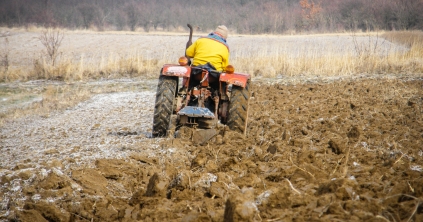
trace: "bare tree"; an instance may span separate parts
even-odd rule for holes
[[[139,22],[140,12],[138,5],[134,1],[130,1],[124,8],[125,13],[126,11],[127,22],[129,26],[131,31],[135,31],[136,27],[137,26]]]
[[[423,29],[423,0],[374,0],[370,1],[362,0],[217,0],[213,1],[195,0],[122,0],[118,1],[112,0],[32,0],[30,5],[27,0],[0,0],[0,26],[57,26],[69,28],[76,28],[83,27],[87,29],[97,27],[99,31],[115,28],[122,31],[125,27],[134,30],[140,27],[149,32],[150,28],[168,30],[174,30],[194,21],[205,31],[213,30],[217,24],[225,24],[231,29],[240,33],[282,33],[293,30],[330,31],[358,30],[397,29]]]
[[[45,48],[45,53],[52,65],[53,67],[55,64],[55,62],[59,53],[59,49],[64,38],[64,32],[57,29],[56,30],[50,29],[46,29],[48,30],[43,31],[41,35],[38,38],[41,42]]]
[[[96,15],[94,19],[96,25],[100,32],[105,30],[106,23],[107,25],[107,20],[111,13],[110,11],[103,11],[102,9],[98,9],[98,13],[96,13]]]
[[[400,29],[411,29],[419,26],[423,20],[423,18],[421,15],[421,11],[423,8],[423,2],[420,0],[395,0],[394,3],[394,10],[393,10],[397,20],[398,25]]]
[[[80,13],[82,17],[83,24],[86,29],[88,29],[93,22],[98,12],[98,10],[94,5],[90,4],[80,4],[77,9]]]
[[[4,42],[4,46],[2,51],[0,55],[0,68],[3,69],[3,73],[5,74],[4,80],[6,81],[8,80],[7,75],[9,67],[9,53],[10,51],[9,46],[9,42],[7,37],[6,37]]]

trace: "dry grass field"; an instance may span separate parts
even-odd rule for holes
[[[423,99],[422,32],[411,32],[285,36],[231,36],[229,40],[232,54],[231,60],[237,70],[253,75],[247,132],[245,136],[228,130],[225,126],[218,125],[219,134],[205,144],[196,145],[190,136],[191,129],[181,128],[178,138],[151,138],[151,132],[157,77],[162,64],[175,62],[183,52],[187,35],[156,33],[117,33],[81,31],[66,31],[54,67],[39,40],[41,31],[28,32],[21,30],[1,30],[1,36],[0,131],[0,221],[269,221],[423,221]]]
[[[112,78],[142,76],[155,79],[163,63],[175,63],[180,56],[184,54],[184,46],[187,40],[187,34],[173,33],[102,32],[80,31],[50,30],[51,33],[59,33],[63,40],[58,44],[57,57],[53,63],[40,39],[43,35],[44,30],[30,32],[22,30],[2,30],[0,40],[1,60],[0,81],[8,82],[17,80],[50,79],[73,81],[104,78],[108,79]],[[399,74],[423,72],[422,32],[393,33],[354,33],[315,35],[275,36],[268,35],[256,36],[246,36],[236,35],[228,37],[228,43],[231,48],[231,62],[239,72],[248,73],[256,77],[299,76],[345,76],[357,74],[370,73],[384,74],[389,73]],[[207,33],[196,33],[194,40],[199,37]]]

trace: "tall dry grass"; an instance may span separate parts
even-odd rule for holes
[[[294,52],[271,45],[264,46],[263,51],[248,50],[240,55],[231,57],[231,62],[238,72],[248,73],[254,76],[270,77],[307,75],[312,76],[328,76],[351,75],[367,73],[375,74],[384,73],[394,74],[415,73],[423,73],[423,31],[404,31],[402,32],[387,32],[377,36],[375,41],[375,34],[368,34],[369,41],[364,43],[355,42],[355,49],[340,52],[339,47],[325,48],[324,53],[317,49],[309,49],[306,45],[298,47],[298,51]],[[166,63],[175,63],[178,58],[168,58],[165,54],[160,58],[148,58],[141,52],[136,52],[123,57],[116,52],[111,52],[100,55],[74,55],[66,52],[59,55],[55,64],[47,61],[46,57],[41,56],[33,61],[33,65],[28,71],[17,67],[0,67],[0,82],[5,82],[18,80],[25,81],[35,79],[49,79],[69,81],[82,81],[90,79],[100,79],[105,78],[109,79],[127,77],[136,77],[141,76],[149,78],[156,78],[162,65]],[[386,50],[382,53],[377,50],[385,40],[404,45],[406,51]],[[1,64],[8,64],[5,58],[9,57],[3,51]],[[275,50],[269,55],[268,50]],[[352,38],[356,37],[351,33]]]
[[[102,55],[100,61],[86,56],[83,53],[78,60],[65,56],[61,56],[54,66],[43,57],[38,58],[33,60],[33,64],[32,69],[29,70],[16,67],[14,68],[8,68],[8,70],[0,73],[0,82],[6,82],[19,80],[24,81],[40,79],[67,81],[83,81],[95,79],[102,79],[129,78],[141,76],[152,78],[157,76],[159,72],[159,67],[163,64],[171,62],[165,59],[149,59],[140,54],[131,55],[123,58],[112,53],[106,56]]]
[[[380,35],[376,33],[365,34],[370,41],[364,42],[358,42],[354,41],[355,46],[353,50],[340,52],[339,47],[327,48],[324,49],[325,53],[315,49],[309,49],[305,46],[299,46],[298,53],[293,53],[283,48],[276,48],[277,52],[267,56],[268,48],[261,51],[256,51],[246,55],[240,56],[232,60],[233,65],[243,72],[249,73],[255,76],[271,77],[284,76],[296,76],[300,75],[309,76],[330,76],[351,75],[367,73],[374,74],[423,74],[423,32],[419,31],[404,31],[402,32],[387,32]],[[381,48],[385,41],[389,41],[403,45],[406,49],[402,51]],[[351,34],[352,39],[357,37],[353,34]]]
[[[88,57],[82,54],[76,59],[70,57],[62,56],[59,60],[56,65],[52,65],[43,58],[42,57],[34,60],[33,65],[33,69],[29,71],[26,76],[21,76],[13,75],[24,80],[37,79],[45,79],[71,81],[82,81],[92,79],[108,79],[144,76],[149,78],[157,76],[159,70],[159,66],[170,61],[155,59],[148,59],[140,54],[134,54],[126,57],[122,57],[114,53],[110,53],[107,55],[101,55],[99,60]],[[19,74],[23,71],[19,70]],[[11,79],[11,75],[9,75],[9,79]]]

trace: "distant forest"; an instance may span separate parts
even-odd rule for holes
[[[251,34],[269,33],[276,34],[299,32],[339,32],[349,30],[398,30],[423,29],[423,0],[0,0],[0,25],[10,27],[27,27],[31,26],[54,27],[73,29],[91,29],[100,31],[109,30],[143,30],[147,32],[159,30],[166,31],[181,31],[186,29],[186,24],[190,23],[198,30],[206,31],[214,29],[217,25],[224,24],[234,33]]]

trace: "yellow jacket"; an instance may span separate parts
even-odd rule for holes
[[[203,65],[209,62],[215,67],[217,71],[223,71],[228,64],[229,56],[229,49],[223,44],[215,40],[207,38],[200,38],[194,42],[191,46],[187,48],[186,53],[187,56],[193,59],[192,65],[194,66]]]

